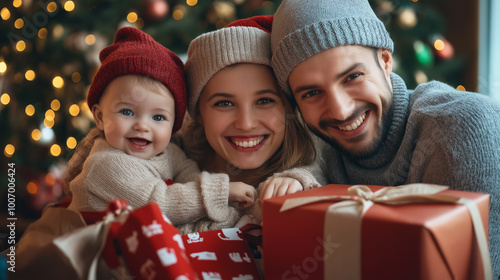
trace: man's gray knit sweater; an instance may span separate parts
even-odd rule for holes
[[[476,93],[459,91],[439,82],[431,82],[419,85],[415,90],[408,90],[402,79],[395,74],[391,74],[393,89],[392,121],[387,132],[383,137],[385,143],[376,153],[367,158],[354,160],[342,154],[323,141],[318,140],[318,164],[322,174],[317,174],[320,183],[351,184],[363,184],[393,186],[419,182],[447,185],[450,189],[486,193],[490,193],[489,243],[494,279],[499,279],[500,273],[500,102]]]

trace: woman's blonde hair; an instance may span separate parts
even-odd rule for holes
[[[283,92],[279,91],[279,96],[283,103],[285,111],[285,131],[283,143],[272,157],[266,161],[263,165],[256,169],[245,181],[247,183],[257,187],[259,183],[276,173],[292,168],[311,164],[314,160],[316,153],[313,142],[308,130],[305,127],[298,115],[298,111],[295,105],[286,98]],[[187,119],[182,132],[184,149],[187,155],[198,162],[200,169],[206,170],[215,157],[215,151],[210,145],[205,135],[204,128],[200,123],[196,121],[197,116],[192,116]],[[197,104],[196,113],[199,114],[199,109]]]

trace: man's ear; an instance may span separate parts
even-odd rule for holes
[[[379,63],[385,74],[386,78],[390,80],[390,75],[392,72],[393,67],[393,63],[392,54],[390,50],[384,49],[379,49],[378,52]]]
[[[104,131],[103,114],[103,113],[99,105],[100,104],[94,104],[91,109],[93,115],[97,128],[103,131]]]

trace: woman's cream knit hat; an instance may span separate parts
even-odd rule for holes
[[[196,107],[202,90],[212,77],[219,71],[228,66],[239,63],[250,63],[261,64],[271,66],[270,32],[272,24],[273,16],[255,16],[246,19],[236,20],[225,27],[221,29],[203,34],[194,39],[190,44],[188,51],[188,58],[185,64],[185,70],[188,88],[188,111],[192,117],[196,115]]]

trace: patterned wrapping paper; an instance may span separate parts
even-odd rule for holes
[[[118,221],[111,224],[106,248],[102,254],[110,267],[115,268],[121,264],[120,258],[122,258],[125,267],[134,279],[170,279],[181,280],[192,279],[215,280],[229,279],[236,280],[257,280],[261,279],[245,234],[240,228],[233,228],[193,233],[182,236],[154,202],[141,208],[131,210],[122,223]]]

